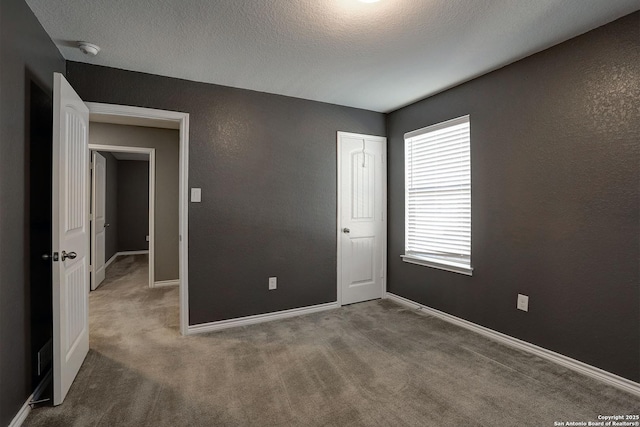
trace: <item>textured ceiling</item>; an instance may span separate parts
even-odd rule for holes
[[[495,69],[640,9],[639,0],[384,0],[370,4],[347,0],[26,0],[65,58],[70,60],[297,97],[385,112],[390,111]],[[96,58],[85,57],[74,45],[80,39],[100,45],[102,50]]]

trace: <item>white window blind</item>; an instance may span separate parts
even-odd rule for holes
[[[471,274],[471,187],[470,132],[469,116],[465,116],[405,134],[406,211],[405,261],[421,264],[467,274]]]

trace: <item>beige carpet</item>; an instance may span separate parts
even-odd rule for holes
[[[90,352],[63,406],[35,409],[24,424],[30,426],[553,426],[555,421],[596,421],[599,414],[640,414],[640,399],[530,355],[496,343],[432,317],[407,310],[386,300],[363,303],[321,313],[191,337],[178,335],[178,288],[148,289],[146,256],[123,257],[110,267],[108,280],[90,296]]]

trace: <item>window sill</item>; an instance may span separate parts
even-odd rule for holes
[[[441,259],[437,259],[407,255],[401,255],[402,260],[405,262],[429,267],[443,270],[470,276],[472,276],[473,268],[456,262]]]

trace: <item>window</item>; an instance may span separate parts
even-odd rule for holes
[[[404,261],[471,275],[471,192],[470,127],[469,116],[465,116],[405,134],[405,216],[405,250]]]

